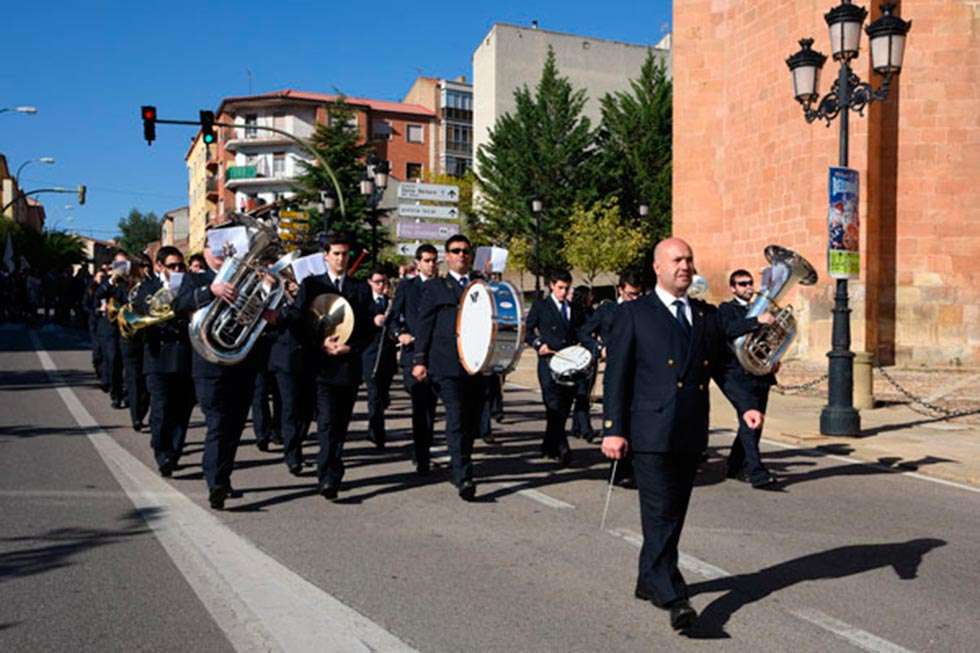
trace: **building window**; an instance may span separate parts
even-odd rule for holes
[[[245,117],[245,138],[252,139],[257,138],[257,131],[255,127],[258,123],[256,114],[247,114]]]
[[[422,174],[422,163],[406,163],[406,179],[414,179],[421,178]]]
[[[407,129],[406,138],[408,142],[415,143],[423,143],[423,126],[416,124],[408,124]]]
[[[285,175],[285,162],[286,156],[284,152],[277,152],[273,154],[273,177],[281,177]]]
[[[371,135],[373,140],[387,140],[391,134],[391,124],[386,120],[380,119],[372,120],[372,126]]]

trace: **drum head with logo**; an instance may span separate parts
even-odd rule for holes
[[[495,323],[494,318],[494,304],[488,284],[481,281],[473,281],[467,286],[461,299],[457,320],[457,345],[460,362],[469,375],[480,373],[490,358],[493,340]]]

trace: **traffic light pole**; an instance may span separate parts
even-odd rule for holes
[[[330,166],[316,150],[305,141],[286,131],[277,128],[260,125],[248,125],[247,128],[257,130],[271,132],[286,137],[312,155],[317,160],[329,177],[337,195],[338,206],[342,216],[346,216],[345,203],[339,182]],[[161,119],[153,119],[155,123],[162,124],[186,125],[201,127],[200,121],[192,121]],[[213,126],[237,129],[242,129],[242,125],[214,122]]]
[[[32,195],[44,193],[67,193],[71,194],[78,193],[79,189],[71,189],[60,187],[53,187],[33,190],[25,193],[21,193],[16,197],[1,208],[0,209],[0,215],[4,214],[8,209],[16,203]]]

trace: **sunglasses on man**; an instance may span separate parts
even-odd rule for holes
[[[468,248],[452,248],[446,251],[455,255],[469,254],[471,250]]]
[[[754,282],[750,280],[746,281],[737,281],[736,280],[735,285],[739,287],[745,287],[752,286]]]
[[[185,270],[185,263],[171,263],[165,265],[166,268],[172,271],[181,271]]]

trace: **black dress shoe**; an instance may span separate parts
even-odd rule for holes
[[[423,462],[419,462],[415,464],[416,469],[416,473],[421,476],[426,476],[431,472],[430,464],[427,460]]]
[[[626,476],[616,480],[615,483],[618,487],[626,489],[636,489],[636,482],[634,477],[630,476]]]
[[[559,468],[566,468],[570,466],[573,459],[573,455],[571,449],[565,449],[558,454],[557,459],[557,463]]]
[[[225,500],[229,492],[228,488],[224,487],[214,487],[209,492],[209,503],[211,508],[217,510],[223,510],[224,508]]]
[[[476,486],[472,480],[468,479],[459,484],[458,493],[461,499],[468,502],[474,501],[476,492]]]
[[[301,476],[303,468],[303,466],[300,462],[299,464],[291,464],[287,466],[290,474],[294,476]]]
[[[144,426],[143,422],[141,421],[137,421],[132,424],[133,429],[137,432],[141,432],[143,430]]]
[[[336,501],[338,498],[338,486],[334,485],[326,484],[321,487],[320,492],[321,496],[330,501]]]
[[[121,401],[117,399],[113,399],[111,402],[111,407],[114,409],[121,409],[123,408],[122,403]]]
[[[687,600],[678,600],[667,606],[670,614],[670,623],[672,628],[677,631],[683,631],[692,627],[697,620],[698,616],[696,611],[692,608]]]
[[[159,466],[159,472],[162,478],[170,478],[174,470],[175,466],[172,462],[168,462]]]
[[[271,438],[272,443],[280,446],[284,444],[284,441],[280,433],[274,433]]]
[[[268,439],[256,440],[256,447],[262,452],[269,452],[269,444],[270,444]]]
[[[768,472],[764,474],[752,477],[749,481],[754,489],[771,489],[777,485],[777,478]]]
[[[486,444],[491,445],[496,444],[497,441],[491,432],[481,437],[482,441]]]
[[[634,597],[640,600],[652,602],[656,604],[657,601],[653,594],[644,588],[639,585],[635,586]]]

